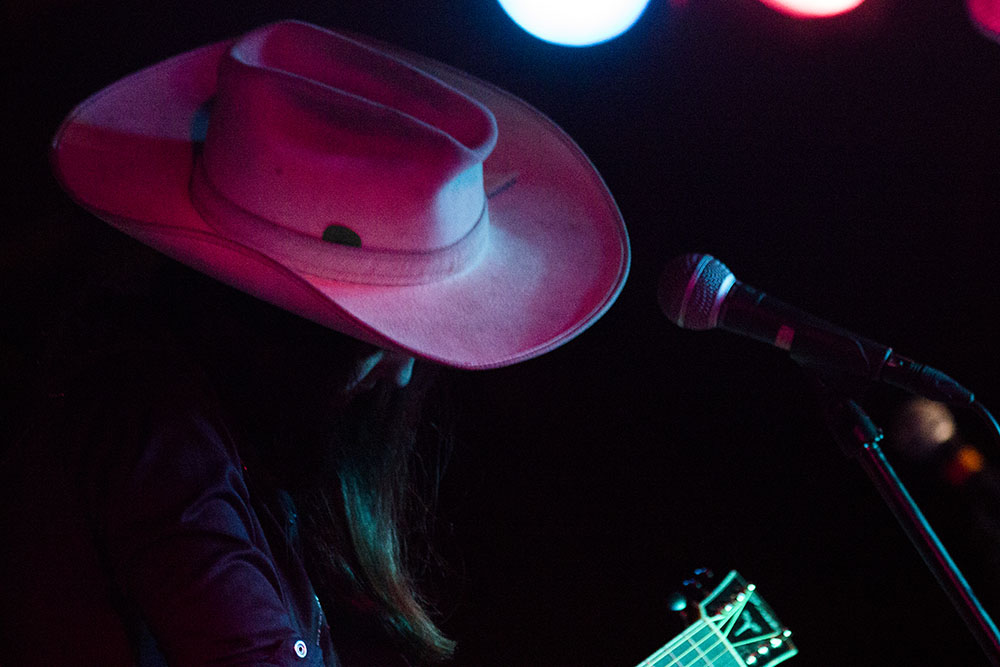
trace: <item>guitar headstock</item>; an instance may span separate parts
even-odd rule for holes
[[[791,640],[791,633],[778,619],[771,608],[759,595],[755,585],[747,582],[735,571],[731,571],[698,606],[703,620],[731,657],[737,657],[742,661],[736,664],[752,667],[770,667],[796,655],[798,651]]]
[[[748,583],[736,572],[732,570],[717,586],[708,570],[699,570],[694,577],[684,583],[687,597],[700,599],[696,606],[700,616],[693,619],[682,596],[675,597],[671,602],[671,608],[682,613],[689,625],[683,632],[641,663],[638,667],[770,667],[795,656],[799,652],[791,640],[791,632],[781,624],[771,609],[759,595],[755,585]]]

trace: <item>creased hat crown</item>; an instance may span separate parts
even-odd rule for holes
[[[621,215],[599,173],[576,144],[537,109],[497,87],[432,59],[363,37],[341,35],[299,22],[281,22],[180,54],[116,81],[79,104],[66,118],[53,140],[52,163],[57,178],[76,201],[125,233],[179,261],[276,306],[361,340],[457,368],[476,369],[510,365],[560,346],[586,329],[611,306],[626,281],[630,257],[628,237]]]
[[[302,23],[286,22],[256,30],[237,41],[220,63],[217,94],[212,104],[203,153],[192,184],[195,202],[210,223],[262,250],[307,272],[336,279],[379,284],[419,283],[439,279],[467,267],[479,256],[486,242],[488,221],[482,164],[496,143],[497,131],[493,115],[477,101],[398,60],[335,33]]]

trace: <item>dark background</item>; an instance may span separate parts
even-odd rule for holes
[[[617,305],[585,335],[543,358],[493,372],[454,374],[462,438],[445,486],[443,550],[451,559],[445,627],[462,643],[462,665],[631,665],[676,634],[664,599],[694,567],[737,568],[754,582],[798,639],[797,665],[973,665],[982,662],[979,650],[860,469],[834,446],[802,373],[778,351],[722,333],[683,332],[664,320],[655,305],[656,279],[665,260],[688,250],[714,253],[748,283],[945,370],[973,389],[989,408],[1000,404],[994,334],[1000,311],[995,256],[1000,240],[1000,47],[975,31],[960,0],[869,0],[851,14],[823,21],[799,21],[750,0],[654,0],[634,29],[612,42],[579,50],[539,42],[516,27],[493,0],[102,2],[15,0],[6,4],[5,106],[11,115],[3,142],[9,191],[0,233],[5,428],[14,429],[36,331],[65,294],[60,284],[87,259],[78,256],[81,236],[103,233],[62,194],[47,171],[46,143],[71,106],[119,77],[184,50],[281,18],[296,18],[381,38],[460,67],[524,98],[561,125],[588,153],[614,193],[631,233],[634,269]],[[920,497],[983,598],[996,609],[1000,582],[950,501],[950,491],[907,469]],[[878,421],[887,425],[902,396],[880,388],[862,397]],[[973,418],[959,415],[964,436],[989,451],[988,434]]]

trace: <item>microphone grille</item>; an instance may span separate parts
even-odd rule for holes
[[[666,317],[682,328],[698,330],[711,329],[717,325],[718,312],[722,301],[735,280],[733,274],[725,264],[709,255],[691,253],[676,257],[668,262],[661,276],[658,291],[659,304]]]

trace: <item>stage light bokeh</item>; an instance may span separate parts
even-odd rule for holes
[[[509,16],[523,29],[542,40],[568,46],[588,46],[615,38],[630,28],[639,18],[650,0],[499,0],[500,4]]]
[[[851,11],[861,4],[864,0],[760,0],[765,4],[781,12],[800,18],[817,18],[833,16]]]
[[[1000,0],[967,0],[966,3],[969,14],[971,18],[982,31],[994,39],[1000,39]]]

